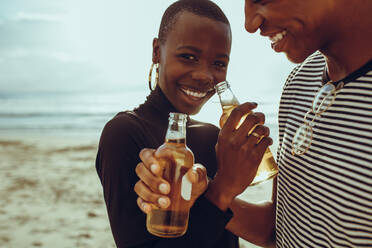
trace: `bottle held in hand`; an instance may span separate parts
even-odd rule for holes
[[[182,236],[186,232],[188,224],[191,192],[191,184],[187,178],[186,173],[194,165],[194,156],[192,152],[186,145],[186,127],[187,115],[180,113],[169,113],[169,124],[164,144],[159,147],[157,154],[161,154],[161,151],[171,149],[173,153],[168,157],[156,157],[163,168],[162,177],[170,183],[171,190],[168,196],[170,199],[171,203],[169,207],[165,209],[161,209],[154,205],[152,207],[152,211],[147,216],[147,228],[149,232],[156,236],[169,238]]]
[[[234,108],[235,108],[240,104],[238,100],[231,89],[230,84],[226,81],[218,83],[215,87],[220,100],[221,107],[223,112],[220,118],[220,122],[219,123],[221,128],[223,127],[229,116]],[[273,178],[277,175],[278,171],[277,165],[269,148],[265,152],[254,179],[250,185],[256,185],[263,182]],[[236,128],[238,128],[244,120],[250,113],[248,113],[242,117],[239,123]]]

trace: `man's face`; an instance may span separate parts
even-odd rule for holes
[[[168,35],[164,44],[155,43],[154,50],[159,49],[159,84],[162,90],[168,99],[178,111],[189,114],[197,114],[201,108],[215,92],[214,87],[217,83],[225,80],[229,59],[231,43],[230,29],[228,25],[205,17],[201,17],[188,12],[182,12]]]
[[[271,45],[274,51],[279,52],[284,52],[287,56],[289,60],[295,63],[299,63],[303,61],[310,55],[318,50],[326,49],[332,40],[332,31],[331,18],[330,14],[334,5],[332,0],[245,0],[245,27],[247,31],[252,33],[260,29],[260,35],[268,37],[271,41]]]

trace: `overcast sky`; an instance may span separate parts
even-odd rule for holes
[[[138,0],[132,1],[114,0],[0,0],[0,91],[41,90],[79,90],[83,89],[110,90],[147,89],[146,80],[151,61],[152,38],[156,36],[162,14],[168,5],[174,1],[166,0]],[[216,0],[215,2],[222,8],[229,19],[232,27],[233,37],[233,43],[228,75],[228,79],[233,83],[235,88],[251,90],[257,85],[280,91],[286,77],[294,65],[288,62],[283,54],[275,54],[270,47],[270,41],[266,38],[262,38],[257,34],[248,34],[244,29],[244,0]]]

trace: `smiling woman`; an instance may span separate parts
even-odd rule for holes
[[[159,63],[159,86],[172,104],[178,111],[190,114],[196,114],[204,104],[215,92],[213,88],[217,83],[225,80],[229,58],[231,43],[231,32],[228,24],[205,17],[199,16],[189,12],[179,14],[176,25],[168,33],[165,41],[161,42],[162,38],[154,39],[153,46],[153,63]]]
[[[143,148],[157,148],[163,143],[168,123],[168,116],[170,112],[179,112],[189,114],[197,114],[205,103],[215,94],[214,86],[219,82],[225,80],[229,61],[231,42],[231,33],[229,21],[219,7],[211,1],[189,0],[180,0],[168,7],[163,16],[158,37],[153,40],[152,62],[157,65],[155,78],[157,85],[147,98],[146,102],[133,110],[120,113],[107,123],[102,133],[96,163],[97,171],[102,183],[111,226],[115,241],[118,247],[202,247],[210,246],[215,247],[238,247],[238,238],[224,228],[231,217],[231,213],[222,211],[201,196],[191,209],[188,232],[182,238],[166,239],[153,236],[147,232],[145,222],[146,216],[137,205],[137,196],[133,189],[138,179],[135,173],[135,168],[140,161],[139,154]],[[188,118],[187,127],[187,145],[194,153],[196,163],[200,163],[206,166],[209,177],[213,177],[217,168],[216,156],[214,147],[220,130],[212,124],[204,123]]]

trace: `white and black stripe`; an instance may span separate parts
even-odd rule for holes
[[[304,155],[296,156],[291,155],[292,140],[297,128],[303,123],[306,112],[310,110],[314,97],[323,84],[322,80],[325,66],[325,58],[319,53],[315,53],[302,64],[295,68],[289,76],[285,85],[280,104],[279,117],[279,146],[277,159],[280,171],[278,179],[277,214],[276,227],[277,247],[372,247],[372,61],[345,79],[345,85],[338,93],[335,101],[330,108],[319,117],[315,119],[313,138],[310,148]]]

